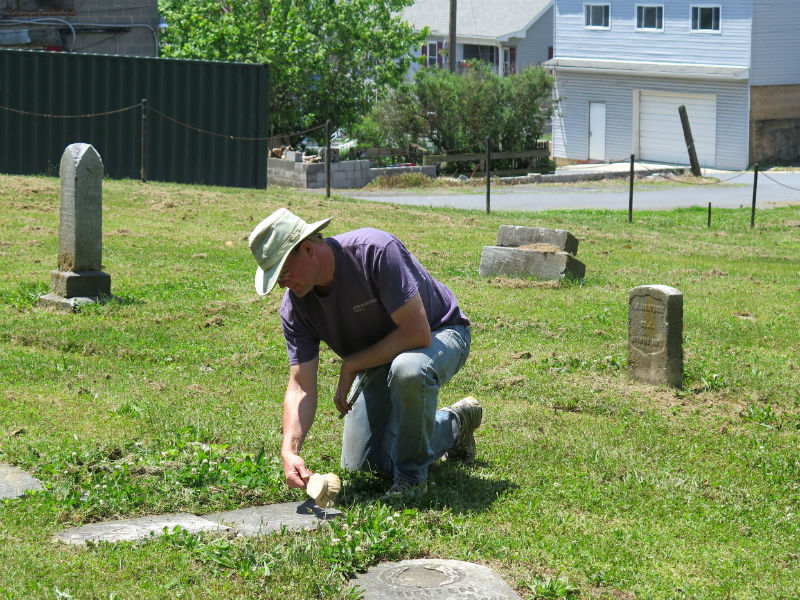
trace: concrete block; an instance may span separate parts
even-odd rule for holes
[[[531,277],[542,280],[555,280],[565,277],[579,279],[585,277],[585,265],[566,252],[547,253],[527,249],[496,246],[485,246],[482,251],[478,274],[482,277],[498,276],[519,277]]]

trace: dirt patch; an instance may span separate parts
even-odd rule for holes
[[[742,320],[744,320],[754,322],[756,321],[756,317],[750,313],[738,311],[733,313],[734,316]]]
[[[515,289],[534,288],[540,288],[551,289],[560,287],[560,281],[540,281],[500,277],[489,279],[489,286],[497,288]]]
[[[536,243],[532,244],[522,245],[517,248],[536,251],[538,252],[554,254],[555,253],[562,252],[562,249],[558,246],[552,244],[542,243]]]

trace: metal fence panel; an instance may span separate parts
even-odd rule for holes
[[[112,178],[140,178],[144,155],[147,180],[265,188],[266,184],[269,80],[268,65],[30,51],[1,49],[0,54],[0,173],[57,175],[60,159],[65,147],[74,142],[92,143],[103,159],[105,173]],[[142,151],[142,99],[147,99],[145,155]]]

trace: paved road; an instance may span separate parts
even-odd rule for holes
[[[629,198],[627,183],[623,181],[609,190],[607,181],[603,186],[578,188],[569,185],[544,187],[534,184],[515,186],[496,186],[491,189],[490,204],[491,210],[516,210],[531,211],[557,209],[598,209],[627,210]],[[634,189],[634,210],[660,210],[696,206],[706,207],[710,201],[713,208],[751,207],[753,192],[753,173],[722,172],[715,175],[724,183],[720,185],[690,185],[676,184],[667,188]],[[485,190],[474,193],[453,193],[446,191],[367,192],[360,190],[336,190],[338,194],[373,201],[403,204],[485,210],[486,204]],[[757,209],[792,203],[800,203],[800,172],[771,172],[759,174],[757,193]]]

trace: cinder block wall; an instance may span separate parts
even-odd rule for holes
[[[74,51],[121,55],[146,56],[157,56],[159,12],[157,0],[75,0],[75,12],[74,23],[96,23],[116,25],[130,25],[130,29],[125,30],[113,29],[95,32],[80,32]]]
[[[73,25],[76,33],[74,43],[68,25],[57,22],[46,24],[23,23],[12,29],[25,30],[30,37],[30,43],[16,43],[11,47],[25,49],[63,48],[72,52],[140,56],[158,56],[158,27],[159,17],[157,0],[51,0],[47,2],[38,2],[31,0],[0,0],[0,16],[10,19],[29,20],[51,17],[65,21]]]
[[[750,92],[750,163],[773,164],[797,163],[800,159],[800,85],[781,85],[777,86],[752,86]]]

